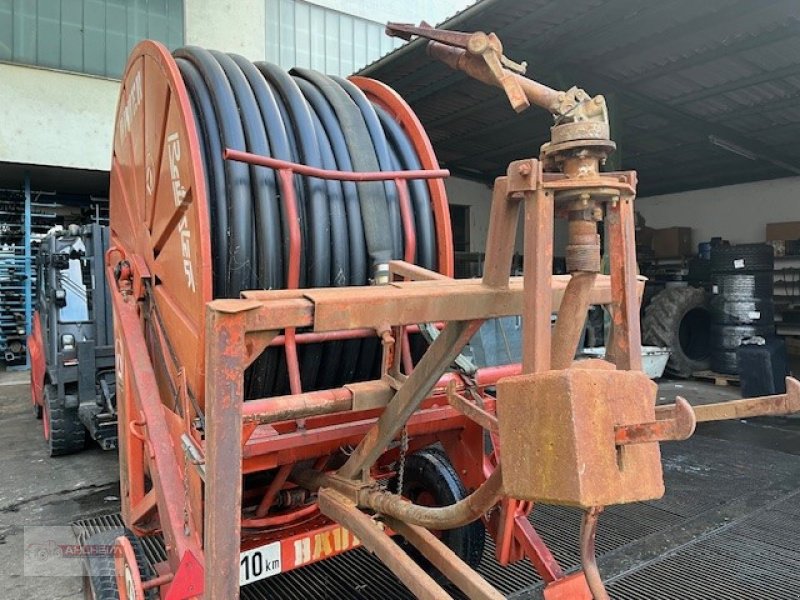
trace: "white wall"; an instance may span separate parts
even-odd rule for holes
[[[184,0],[184,22],[185,44],[196,45],[228,52],[240,54],[253,61],[265,59],[266,53],[265,29],[266,25],[266,6],[264,0]]]
[[[492,188],[484,184],[465,179],[452,177],[445,180],[445,184],[450,205],[461,205],[470,207],[470,252],[485,252],[485,248],[489,222],[491,204]],[[555,222],[554,229],[554,255],[563,257],[567,240],[567,230],[566,221],[560,219]],[[515,249],[517,253],[523,253],[523,224],[522,215],[520,215],[516,237]]]
[[[110,170],[111,144],[119,85],[118,81],[33,67],[5,64],[0,64],[0,158],[0,162],[52,165],[74,168],[101,170]]]
[[[645,217],[647,226],[657,228],[676,226],[687,226],[693,228],[692,237],[694,245],[719,235],[735,243],[758,242],[765,240],[765,224],[783,221],[800,221],[800,177],[785,178],[636,199],[636,208]]]
[[[119,88],[119,81],[75,73],[11,64],[0,64],[0,162],[43,165],[108,171],[110,167],[111,147]],[[244,0],[212,2],[208,0],[186,0],[185,25],[185,42],[242,54],[253,60],[262,60],[265,55],[265,4],[263,0]]]

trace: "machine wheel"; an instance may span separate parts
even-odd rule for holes
[[[642,321],[642,337],[645,344],[670,348],[671,352],[667,368],[668,372],[680,377],[689,377],[693,372],[708,369],[711,351],[710,344],[710,335],[711,319],[704,290],[691,287],[676,287],[666,289],[653,298]]]
[[[113,530],[100,532],[89,537],[85,542],[84,546],[115,546],[115,552],[103,552],[89,553],[85,569],[84,584],[84,595],[87,600],[129,600],[138,600],[135,596],[131,597],[127,595],[121,598],[117,582],[117,575],[118,571],[115,564],[115,555],[118,551],[116,541],[118,537],[125,536],[129,542],[135,557],[141,581],[146,581],[154,577],[153,571],[145,556],[143,547],[140,539],[128,529],[118,528]],[[143,592],[142,598],[146,600],[155,600],[159,597],[157,589],[151,589]]]
[[[46,384],[44,390],[44,435],[49,445],[49,453],[50,457],[70,454],[82,450],[85,445],[86,431],[83,424],[79,419],[77,409],[69,409],[64,407],[62,401],[58,400],[56,387],[51,384]]]
[[[417,504],[428,506],[445,506],[457,502],[466,497],[467,491],[444,452],[437,448],[433,447],[416,452],[408,457],[405,465],[402,495]],[[478,520],[459,528],[434,532],[445,544],[472,568],[476,568],[480,564],[485,543],[485,529],[482,521]],[[427,563],[414,547],[403,542],[404,547],[419,563]],[[396,478],[390,485],[390,489],[396,490]]]

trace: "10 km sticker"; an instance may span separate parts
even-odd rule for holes
[[[280,542],[274,542],[263,546],[242,552],[240,555],[240,575],[239,580],[240,586],[255,582],[278,574],[282,572],[281,555],[281,547]]]

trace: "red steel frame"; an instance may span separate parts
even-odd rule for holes
[[[133,581],[136,595],[158,586],[163,598],[238,598],[240,551],[277,542],[284,572],[365,544],[421,598],[442,599],[450,596],[393,544],[361,508],[382,513],[385,524],[411,542],[471,598],[496,599],[500,595],[418,523],[465,522],[480,515],[496,541],[497,560],[504,565],[527,557],[545,581],[546,600],[586,599],[606,597],[594,557],[594,535],[601,506],[587,511],[581,533],[583,571],[566,576],[527,518],[534,504],[502,496],[495,398],[486,391],[505,377],[569,367],[587,304],[610,304],[614,327],[607,354],[619,369],[642,369],[638,311],[642,288],[635,269],[634,220],[635,172],[600,173],[578,155],[565,154],[563,173],[546,173],[537,159],[515,161],[495,183],[483,280],[452,280],[452,246],[443,177],[422,126],[399,96],[381,83],[358,77],[352,79],[370,98],[385,107],[407,131],[421,159],[423,170],[375,173],[328,171],[228,149],[224,157],[277,169],[290,230],[289,290],[244,292],[240,299],[211,301],[209,225],[197,134],[177,67],[163,46],[145,41],[134,50],[123,84],[112,163],[112,247],[105,258],[114,309],[123,516],[127,525],[141,535],[163,532],[168,557],[150,582]],[[398,188],[406,254],[389,265],[396,281],[369,288],[298,289],[300,240],[293,180],[295,174],[348,181],[394,180]],[[480,511],[465,501],[447,520],[370,487],[373,481],[390,477],[401,450],[396,443],[405,427],[411,452],[440,441]],[[373,335],[384,341],[382,379],[331,390],[302,392],[296,345]],[[575,269],[576,276],[551,276],[554,218],[575,209],[575,197],[591,200],[604,218],[611,276]],[[486,318],[519,314],[525,319],[522,364],[481,369],[471,379],[448,371],[454,357]],[[436,225],[440,274],[412,265],[416,247],[406,179],[428,179]],[[290,395],[244,401],[244,372],[268,346],[283,345],[290,374]],[[686,438],[694,429],[695,416],[683,400],[654,422],[616,428],[616,442],[624,444]],[[701,420],[758,414],[780,414],[800,408],[800,383],[788,380],[789,394],[705,407]],[[407,334],[420,323],[444,323],[440,335],[417,365],[412,365]],[[518,216],[524,208],[524,277],[508,278]],[[299,507],[268,514],[280,492],[299,487],[317,495]],[[138,578],[131,544],[121,537],[117,566]],[[244,487],[245,477],[269,470],[275,475],[268,485]],[[570,232],[594,237],[593,219]],[[479,406],[457,392],[468,388],[482,400]],[[493,437],[493,452],[484,450],[484,429]],[[561,314],[553,333],[549,317],[557,310]],[[292,468],[302,462],[314,467],[295,473]],[[152,108],[143,117],[141,103]]]
[[[137,287],[133,271],[119,278],[121,293],[114,293],[121,385],[122,413],[141,415],[139,419],[126,418],[131,435],[125,448],[128,469],[147,463],[155,488],[147,493],[138,488],[138,502],[132,502],[127,522],[143,533],[157,503],[159,525],[166,537],[170,564],[161,571],[174,573],[168,590],[187,588],[194,595],[201,587],[202,564],[210,560],[216,566],[205,573],[205,591],[212,598],[233,595],[238,587],[238,551],[280,539],[285,571],[354,547],[352,543],[338,542],[331,549],[297,565],[293,555],[296,541],[332,535],[341,528],[316,512],[314,505],[296,511],[250,522],[274,529],[241,536],[242,475],[291,465],[303,460],[333,455],[346,445],[357,445],[372,427],[381,408],[353,411],[356,395],[351,388],[302,394],[297,368],[296,343],[348,338],[375,332],[375,327],[296,334],[296,328],[313,324],[308,298],[312,291],[245,292],[242,300],[218,300],[209,305],[206,336],[206,440],[198,442],[201,458],[195,461],[205,469],[205,500],[201,505],[196,483],[187,486],[189,463],[176,457],[169,430],[180,425],[164,418],[169,411],[162,404],[131,290]],[[445,401],[446,384],[459,376],[445,375],[407,425],[413,450],[441,440],[471,490],[479,486],[492,469],[481,454],[469,454],[482,446],[482,430]],[[526,517],[533,505],[508,499],[486,524],[498,540],[498,558],[502,565],[528,556],[547,583],[561,584],[574,595],[574,578],[567,578]],[[264,348],[279,342],[281,328],[293,381],[292,396],[243,402],[243,371]],[[293,173],[347,180],[371,180],[445,176],[446,172],[351,173],[331,172],[229,150],[225,157],[279,169],[289,214],[296,209],[291,183]],[[549,276],[535,280],[533,290],[521,295],[521,285],[512,291],[524,313],[531,313],[549,332],[549,306],[558,301],[559,282],[562,295],[568,278],[551,280]],[[552,227],[552,200],[538,203],[533,219],[526,219],[526,227],[545,231],[545,235],[527,235],[526,255],[532,255],[549,264],[551,251],[547,223]],[[599,285],[594,301],[625,305],[625,299],[636,296],[634,279],[611,278],[609,290]],[[480,370],[475,378],[480,393],[503,377],[521,372],[521,365]],[[625,215],[610,226],[612,246],[623,246],[623,222],[633,225],[630,203],[618,203],[611,214]],[[615,337],[625,358],[638,341],[632,331]],[[282,411],[296,409],[299,404],[306,408],[301,428],[296,421],[281,421]],[[548,363],[526,342],[524,359],[542,370]],[[475,284],[454,282],[446,292],[453,299]],[[503,282],[500,272],[489,269],[483,285]],[[349,290],[335,299],[336,310],[346,313]],[[204,512],[203,535],[188,523]],[[500,230],[491,229],[489,245],[508,246],[497,241]],[[475,302],[473,318],[483,317],[488,308]],[[493,397],[484,394],[485,410],[493,412]],[[508,222],[509,215],[493,215],[492,224]],[[289,270],[297,277],[299,266],[295,253]],[[389,453],[378,465],[384,467],[397,456]],[[109,251],[111,259],[123,257],[119,248]],[[261,505],[277,491],[272,485]],[[299,231],[289,235],[295,249]],[[494,314],[520,313],[513,307]],[[340,403],[337,413],[315,415],[315,411],[328,413]],[[495,195],[507,192],[500,181]],[[495,201],[493,211],[509,204]],[[185,414],[189,412],[189,402],[183,397]],[[424,320],[416,317],[400,326]],[[411,287],[424,287],[428,282],[418,282]],[[539,201],[550,192],[537,193]],[[138,426],[146,429],[146,434],[137,433]],[[402,272],[405,264],[392,265]]]
[[[314,504],[268,516],[266,511],[288,475],[289,465],[312,458],[318,470],[349,445],[379,458],[370,471],[377,478],[388,477],[398,448],[368,448],[377,426],[406,377],[413,375],[406,333],[419,322],[458,321],[460,345],[486,318],[523,313],[529,333],[524,340],[523,364],[482,370],[474,377],[486,411],[493,414],[495,400],[484,391],[506,375],[544,370],[550,366],[550,315],[568,292],[570,277],[550,277],[555,193],[577,187],[562,175],[543,173],[537,160],[515,162],[495,186],[484,281],[452,281],[452,242],[442,176],[420,123],[398,95],[380,82],[353,77],[370,99],[385,106],[405,128],[420,155],[424,171],[356,173],[323,170],[228,150],[225,156],[277,169],[289,222],[297,211],[292,174],[347,180],[396,180],[399,191],[407,260],[391,263],[395,275],[407,280],[380,287],[299,290],[299,228],[290,229],[290,290],[245,292],[239,300],[210,300],[209,226],[197,139],[187,97],[174,61],[161,45],[146,41],[134,50],[123,85],[112,173],[112,246],[106,258],[115,316],[123,510],[124,522],[140,535],[163,531],[169,560],[157,568],[163,597],[237,597],[239,551],[279,539],[284,572],[353,547],[340,525],[317,513]],[[638,308],[633,239],[634,174],[617,172],[579,185],[614,190],[622,199],[609,204],[607,226],[612,258],[612,277],[597,277],[588,296],[592,303],[614,305],[617,365],[636,369],[640,346],[634,313]],[[447,402],[447,385],[455,380],[461,390],[465,383],[458,375],[435,373],[429,394],[407,421],[410,451],[441,441],[469,491],[481,487],[498,459],[483,456],[483,428]],[[368,335],[383,337],[384,379],[334,390],[302,393],[296,344]],[[586,596],[582,575],[566,577],[526,518],[532,504],[507,499],[485,520],[489,531],[498,539],[498,560],[504,565],[527,556],[549,584],[548,598]],[[438,238],[440,274],[413,266],[415,242],[405,179],[428,178]],[[244,402],[243,372],[268,345],[283,343],[290,371],[291,395]],[[169,165],[167,181],[154,190],[145,175],[150,159],[133,130],[166,146],[171,127],[187,142],[181,160]],[[185,299],[171,291],[183,275],[172,256],[185,248],[169,236],[186,217],[200,242],[191,258],[199,267],[193,297]],[[525,278],[507,278],[520,203],[525,206]],[[258,507],[253,518],[243,518],[243,476],[277,468],[274,484],[245,501]],[[329,539],[335,541],[299,564],[295,559],[296,542]],[[164,207],[170,177],[186,184],[183,199]],[[137,97],[150,107],[173,107],[161,117],[137,112]],[[179,154],[168,147],[155,166],[164,174],[167,159]],[[195,321],[190,306],[205,307],[205,321]],[[150,229],[144,236],[136,229],[143,220]],[[197,424],[200,416],[205,418],[204,432]],[[179,332],[195,332],[189,340]]]

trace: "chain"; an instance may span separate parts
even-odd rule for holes
[[[189,511],[188,507],[189,501],[189,486],[188,473],[189,461],[188,454],[184,449],[184,465],[183,480],[184,496],[183,517],[184,535],[188,536],[190,534],[189,519]]]
[[[400,451],[398,473],[397,494],[401,495],[403,490],[404,480],[404,473],[407,453],[409,445],[408,431],[407,424],[402,431],[400,443]]]

